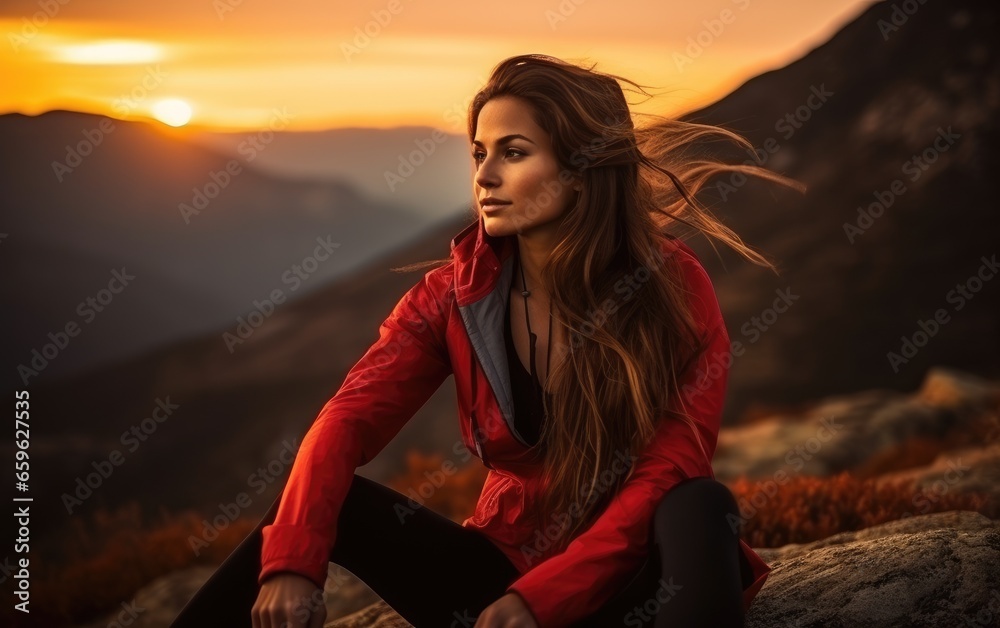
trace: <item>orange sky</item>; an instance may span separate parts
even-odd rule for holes
[[[102,113],[120,118],[184,116],[189,106],[192,126],[239,130],[267,127],[303,130],[350,126],[389,127],[416,123],[462,133],[458,115],[497,61],[514,54],[541,52],[574,61],[597,62],[596,69],[623,75],[667,94],[635,109],[675,115],[715,100],[757,73],[787,64],[824,40],[871,3],[854,0],[706,0],[698,2],[610,2],[606,0],[505,0],[495,3],[364,0],[348,3],[330,3],[317,0],[182,0],[153,4],[126,0],[7,0],[0,9],[2,85],[0,111],[35,114],[55,108]]]

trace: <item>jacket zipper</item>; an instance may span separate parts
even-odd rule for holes
[[[478,423],[476,419],[475,405],[477,400],[477,381],[475,369],[475,355],[470,353],[470,379],[472,387],[472,396],[470,412],[473,439],[476,447],[477,453],[487,468],[491,469],[495,468],[489,462],[485,452],[484,446],[479,437]]]

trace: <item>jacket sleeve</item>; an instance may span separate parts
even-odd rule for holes
[[[711,463],[716,446],[730,363],[730,341],[710,279],[693,253],[682,253],[682,266],[689,285],[695,316],[704,322],[701,331],[709,337],[707,347],[700,357],[680,378],[681,395],[675,397],[670,413],[686,411],[697,425],[697,439],[688,423],[672,418],[662,421],[653,438],[639,454],[634,463],[635,470],[593,525],[575,538],[564,551],[539,563],[508,586],[507,591],[520,594],[541,628],[551,628],[569,625],[596,612],[631,580],[651,549],[652,518],[659,500],[683,479],[706,476],[715,478]]]
[[[445,301],[451,293],[446,287],[436,291],[430,287],[436,281],[431,272],[403,296],[379,328],[379,338],[350,370],[336,394],[325,403],[300,445],[283,492],[273,523],[262,528],[261,570],[258,577],[259,584],[276,572],[293,572],[309,578],[320,588],[325,587],[330,554],[337,536],[336,523],[357,468],[373,459],[423,405],[452,371],[445,336],[449,307]]]

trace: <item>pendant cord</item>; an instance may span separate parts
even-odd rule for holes
[[[537,335],[531,331],[527,298],[532,293],[526,287],[525,277],[523,267],[520,262],[518,253],[515,258],[522,280],[522,295],[524,299],[525,315],[527,328],[529,337],[531,375],[534,388],[535,386],[536,396],[541,396],[540,384],[538,380],[537,373],[535,366],[536,362],[536,343]],[[546,373],[546,381],[547,383],[549,372],[549,366],[551,362],[552,324],[551,307],[551,298],[549,301],[549,328],[547,346]]]

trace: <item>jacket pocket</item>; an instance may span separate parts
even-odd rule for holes
[[[494,468],[490,463],[486,454],[485,447],[480,437],[479,427],[476,418],[475,409],[470,412],[472,428],[472,435],[475,445],[477,453],[487,468],[493,470]]]
[[[498,514],[500,498],[510,482],[511,478],[505,474],[491,470],[487,476],[483,489],[475,508],[475,512],[473,518],[477,524],[481,524],[488,520],[493,519]]]

